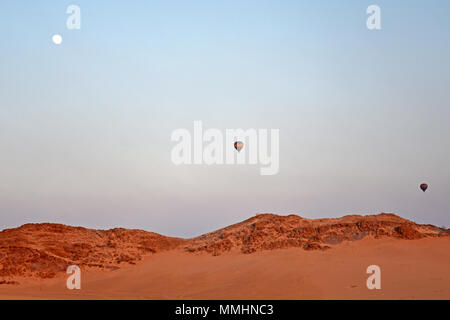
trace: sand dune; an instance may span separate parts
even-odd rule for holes
[[[119,229],[104,231],[48,224],[40,225],[28,225],[0,232],[0,273],[3,283],[0,287],[0,299],[234,299],[450,299],[450,239],[448,230],[428,225],[419,225],[391,214],[368,216],[348,216],[337,219],[310,220],[291,215],[286,217],[267,214],[256,216],[238,224],[192,239],[170,238],[144,231]],[[65,268],[70,264],[78,264],[82,269],[82,290],[67,290]],[[380,266],[382,274],[382,290],[369,290],[366,286],[366,267],[374,264]]]

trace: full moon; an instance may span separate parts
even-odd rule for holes
[[[62,36],[58,34],[54,34],[56,35],[53,35],[52,40],[54,43],[58,45],[62,43]]]

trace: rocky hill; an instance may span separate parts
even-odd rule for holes
[[[340,218],[320,219],[305,219],[295,215],[281,216],[270,214],[261,214],[239,223],[190,240],[184,248],[190,252],[206,251],[216,255],[229,251],[237,249],[244,253],[250,253],[261,250],[269,250],[281,248],[298,247],[307,250],[326,250],[345,241],[354,241],[369,237],[374,238],[389,237],[401,239],[419,239],[425,237],[449,236],[449,229],[443,229],[430,225],[420,225],[392,214],[383,214],[366,216],[352,215]]]
[[[94,268],[114,270],[125,264],[135,264],[145,256],[164,251],[177,249],[192,253],[203,253],[218,255],[233,251],[248,254],[262,250],[270,250],[293,247],[297,247],[306,250],[327,250],[345,241],[355,241],[365,238],[393,238],[411,240],[426,237],[440,237],[449,236],[449,230],[429,225],[420,225],[392,214],[383,214],[367,216],[352,215],[340,218],[322,219],[305,219],[295,215],[281,216],[270,214],[260,214],[247,220],[213,232],[191,239],[185,239],[166,237],[155,233],[138,230],[119,229],[105,230],[95,230],[58,224],[27,224],[18,228],[3,230],[0,234],[0,284],[15,284],[18,277],[51,278],[66,271],[67,266],[74,264],[84,268]]]
[[[167,237],[155,233],[138,230],[131,230],[118,228],[110,230],[95,230],[78,227],[74,227],[57,224],[43,223],[45,224],[27,224],[15,229],[8,229],[0,232],[0,278],[23,276],[33,276],[41,278],[52,278],[58,273],[65,272],[67,266],[74,264],[83,267],[92,267],[106,269],[117,269],[122,263],[134,264],[145,255],[175,248],[186,240]]]

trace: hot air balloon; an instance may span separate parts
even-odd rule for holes
[[[236,149],[239,153],[244,146],[244,143],[240,141],[236,141],[234,144],[235,149]]]
[[[422,183],[420,186],[420,189],[424,192],[427,190],[428,186],[426,183]]]

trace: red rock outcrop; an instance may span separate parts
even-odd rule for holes
[[[450,235],[449,230],[429,225],[420,225],[392,214],[383,214],[367,216],[352,215],[340,218],[322,219],[305,219],[295,215],[281,216],[270,214],[260,214],[247,220],[213,232],[191,239],[185,239],[166,237],[155,233],[138,230],[119,229],[105,230],[95,230],[58,224],[27,224],[18,228],[3,230],[0,234],[0,284],[16,284],[16,277],[50,278],[65,272],[68,266],[74,264],[83,268],[116,269],[125,264],[135,264],[146,255],[178,248],[188,252],[218,255],[232,251],[236,251],[247,254],[262,250],[270,250],[293,247],[297,247],[306,250],[326,250],[345,241],[355,241],[368,237],[376,239],[386,237],[411,240],[426,237],[441,237]]]
[[[183,239],[166,237],[158,234],[139,230],[116,229],[108,230],[95,230],[78,227],[72,227],[59,224],[27,224],[15,229],[8,229],[0,232],[0,281],[8,282],[10,277],[25,276],[43,278],[51,278],[66,271],[67,266],[74,264],[83,268],[90,267],[105,269],[117,269],[122,263],[134,264],[145,255],[175,248],[182,243]]]
[[[340,218],[320,219],[305,219],[295,215],[281,216],[270,214],[261,214],[239,223],[193,239],[184,247],[187,252],[206,252],[216,255],[236,249],[244,253],[251,253],[257,251],[293,247],[298,247],[307,250],[325,250],[344,241],[354,241],[369,237],[375,238],[388,237],[403,239],[418,239],[424,237],[436,237],[448,235],[448,230],[429,225],[419,225],[395,215],[382,213],[383,214],[366,216],[352,215]]]

